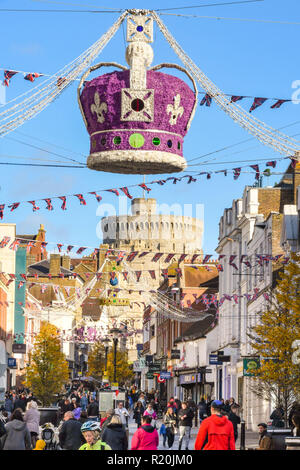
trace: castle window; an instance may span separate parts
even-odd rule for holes
[[[167,142],[167,146],[170,148],[172,148],[172,144],[173,145],[171,140],[168,140]]]
[[[136,98],[131,103],[131,107],[134,111],[138,112],[144,109],[144,103],[142,99]]]
[[[101,145],[104,146],[106,145],[106,138],[104,137],[102,137],[100,143],[101,141]]]
[[[181,148],[181,144],[179,141],[177,145],[178,150],[182,149]]]
[[[154,137],[152,141],[153,145],[157,146],[160,145],[160,139],[158,137]]]

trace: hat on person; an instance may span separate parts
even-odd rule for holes
[[[256,426],[260,427],[259,426],[265,427],[263,428],[267,429],[267,424],[265,423],[260,423]]]
[[[37,440],[36,445],[34,450],[44,450],[45,446],[46,446],[46,442],[44,440],[40,439],[41,440]]]
[[[220,409],[223,404],[223,402],[219,400],[215,400],[211,403],[211,407],[215,409]]]

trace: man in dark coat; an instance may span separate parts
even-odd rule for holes
[[[91,398],[91,403],[88,405],[87,410],[87,414],[89,419],[92,420],[97,420],[97,419],[99,416],[99,405],[97,401],[93,398]]]
[[[228,419],[232,422],[234,430],[234,435],[235,441],[237,440],[238,436],[238,423],[239,425],[241,421],[239,416],[237,414],[238,410],[238,406],[234,405],[231,405],[231,408],[228,417]]]
[[[85,441],[81,432],[82,423],[75,419],[73,414],[70,410],[64,414],[64,422],[59,433],[59,442],[62,449],[67,450],[78,450],[79,448]]]
[[[15,400],[14,405],[14,410],[18,408],[22,409],[23,412],[25,412],[26,408],[26,400],[25,396],[21,395]]]
[[[181,450],[182,443],[184,436],[186,440],[186,450],[188,450],[188,448],[190,436],[192,426],[192,422],[194,415],[192,408],[188,408],[187,404],[186,402],[182,402],[181,406],[182,406],[180,410],[179,409],[177,417],[178,415],[179,434],[180,432],[179,441],[179,445],[178,449]]]

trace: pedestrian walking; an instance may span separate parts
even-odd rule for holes
[[[81,396],[80,402],[80,406],[82,410],[82,411],[86,411],[88,406],[88,399],[86,393],[82,393],[84,394]]]
[[[214,400],[211,404],[211,416],[203,420],[200,426],[194,446],[195,450],[235,450],[234,432],[232,423],[228,420],[227,416],[222,416],[221,413],[222,402],[218,400]]]
[[[234,403],[231,407],[230,411],[228,415],[228,419],[232,422],[234,431],[234,435],[235,443],[238,437],[238,426],[240,423],[241,422],[240,418],[237,413],[238,413],[238,405],[237,407]]]
[[[26,424],[23,419],[22,410],[17,408],[13,412],[10,418],[10,420],[5,426],[6,434],[1,438],[2,442],[5,441],[3,445],[3,450],[31,450],[31,436]]]
[[[185,449],[188,450],[189,443],[192,425],[192,421],[194,417],[194,413],[192,409],[187,407],[187,402],[182,402],[181,407],[181,408],[178,412],[179,435],[179,445],[178,449],[181,450],[182,442],[185,437],[186,445]]]
[[[148,404],[146,409],[143,414],[143,416],[150,416],[152,419],[152,424],[156,429],[156,425],[157,415],[153,408],[153,406],[150,402],[150,404]]]
[[[272,413],[271,412],[270,418],[272,421],[272,425],[273,427],[282,428],[284,427],[284,412],[282,407],[281,406],[277,406]]]
[[[177,417],[172,407],[168,407],[167,411],[164,416],[163,421],[164,424],[166,429],[166,433],[168,445],[169,449],[171,449],[173,445],[175,437],[175,434],[177,434]]]
[[[132,438],[131,445],[131,450],[157,450],[159,442],[159,438],[157,430],[151,425],[151,416],[142,416],[142,425],[135,432]]]
[[[120,416],[114,415],[111,419],[109,424],[106,427],[102,435],[102,440],[110,446],[112,450],[128,450],[128,441],[126,432],[122,424]]]
[[[202,397],[198,405],[199,415],[200,424],[205,417],[207,417],[207,405],[205,401],[204,397]]]
[[[128,425],[128,420],[129,414],[127,410],[124,406],[123,401],[119,402],[117,407],[115,410],[115,414],[119,416],[120,416],[122,425],[124,425],[123,426],[125,430]]]
[[[101,418],[100,423],[101,432],[103,432],[105,428],[109,423],[110,422],[112,417],[115,413],[114,409],[110,409],[106,411],[106,416],[103,418]]]
[[[73,412],[69,411],[64,414],[64,422],[60,430],[59,435],[59,443],[62,449],[67,450],[78,450],[81,445],[83,444],[84,440],[81,431],[81,426],[82,426],[80,422],[74,418]]]
[[[97,401],[93,398],[91,398],[91,401],[87,408],[87,413],[89,420],[93,421],[97,421],[97,420],[99,416],[99,405]]]
[[[138,429],[141,425],[142,416],[143,416],[145,410],[144,409],[141,402],[139,401],[137,401],[134,410],[133,414],[133,418],[135,421],[137,425],[137,427]]]
[[[38,406],[36,402],[37,401],[32,400],[27,403],[27,409],[24,416],[24,422],[26,423],[29,430],[31,436],[32,448],[35,448],[36,442],[38,438],[40,421],[40,413],[38,410]]]

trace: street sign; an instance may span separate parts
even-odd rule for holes
[[[161,369],[161,364],[159,363],[151,363],[153,364],[149,364],[149,372],[157,372],[158,370],[158,373]]]
[[[8,366],[9,368],[13,368],[13,369],[17,368],[16,359],[14,358],[8,358]]]
[[[146,375],[146,377],[149,381],[150,380],[154,379],[154,375],[153,374],[148,372]]]
[[[165,383],[165,379],[161,378],[161,377],[159,374],[157,377],[157,382],[160,383]]]
[[[145,356],[146,364],[148,365],[152,363],[153,363],[153,355],[147,355]]]
[[[222,363],[220,359],[220,355],[219,357],[218,354],[209,354],[209,364],[212,365],[222,365]]]
[[[176,349],[172,349],[171,352],[171,359],[180,359],[180,350]]]
[[[26,344],[18,343],[13,343],[12,346],[12,352],[15,353],[22,354],[26,354]]]
[[[171,372],[166,371],[162,371],[160,374],[160,378],[163,379],[165,379],[166,380],[171,378]]]
[[[230,362],[231,360],[231,356],[227,356],[223,355],[222,356],[218,356],[218,361],[221,361],[221,363],[226,362]]]
[[[249,357],[243,359],[243,376],[254,376],[256,371],[260,368],[260,358],[258,357]]]

